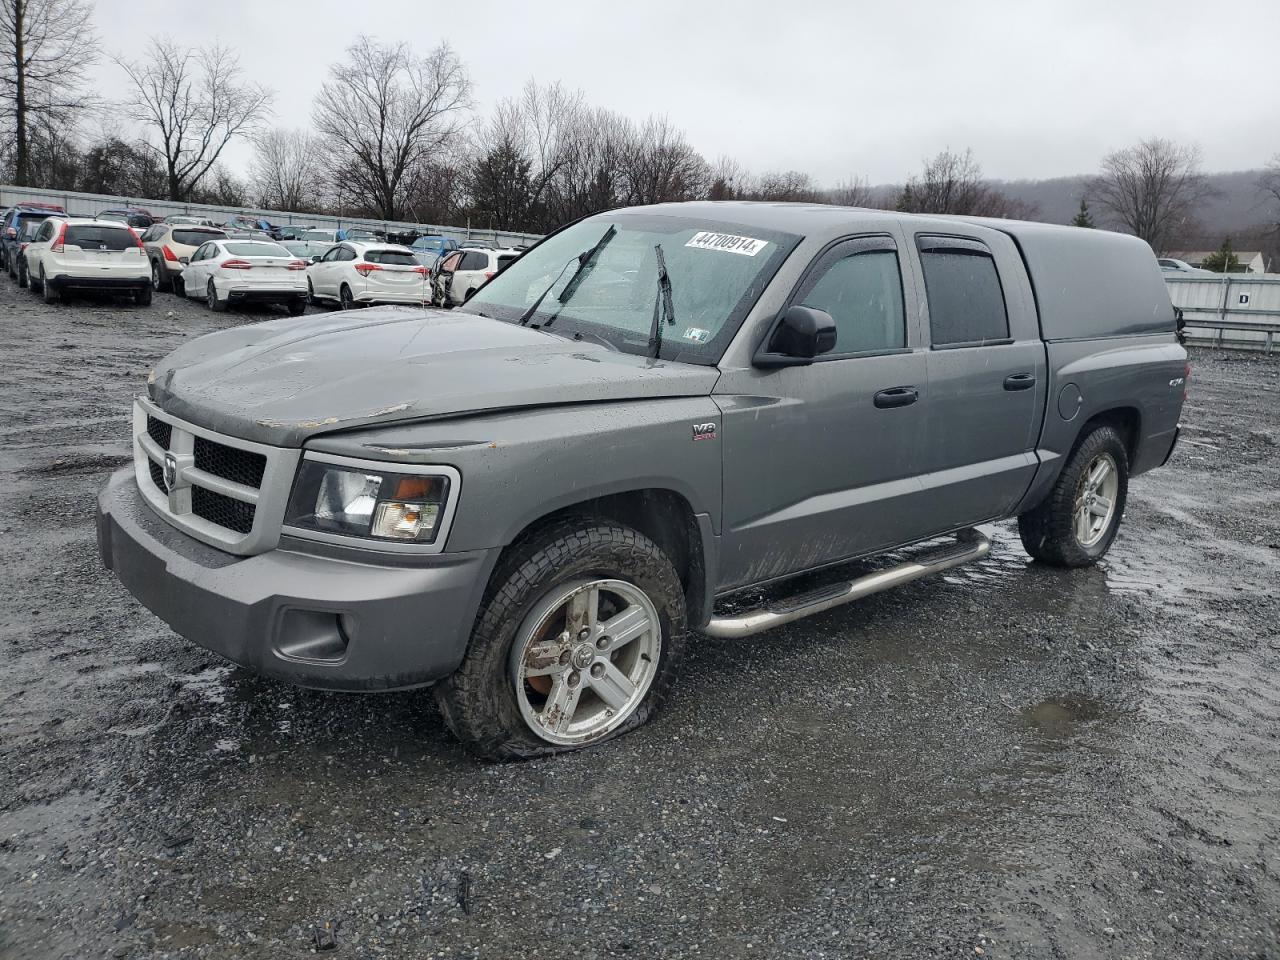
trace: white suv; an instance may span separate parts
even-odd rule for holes
[[[434,269],[431,303],[435,305],[450,306],[462,304],[483,284],[518,258],[523,251],[512,249],[485,249],[463,248],[445,256]]]
[[[344,309],[377,303],[422,305],[429,300],[428,269],[420,264],[408,247],[378,242],[344,241],[336,245],[321,257],[314,259],[308,271],[309,298],[313,304],[323,301],[335,302]]]
[[[45,302],[57,302],[63,293],[77,290],[130,293],[139,305],[149,305],[152,293],[150,267],[138,235],[125,224],[108,220],[53,217],[46,219],[24,252],[31,291],[42,294]]]

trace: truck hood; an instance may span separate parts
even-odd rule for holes
[[[598,345],[469,314],[432,310],[386,308],[282,319],[228,329],[190,341],[157,364],[148,382],[149,397],[172,415],[220,433],[272,445],[297,447],[319,434],[358,427],[549,404],[708,395],[718,378],[717,368],[651,360]]]

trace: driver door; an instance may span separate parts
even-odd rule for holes
[[[866,554],[907,541],[928,522],[917,509],[927,398],[927,353],[918,319],[920,302],[894,235],[880,234],[839,240],[818,254],[785,305],[803,305],[827,311],[837,323],[837,347],[806,365],[725,370],[712,397],[722,409],[723,503],[720,588],[740,587]]]

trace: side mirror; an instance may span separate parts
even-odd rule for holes
[[[181,256],[178,261],[183,265],[189,265],[190,261],[190,257],[186,256]]]
[[[758,350],[753,362],[758,367],[776,367],[811,363],[816,356],[831,351],[836,345],[837,331],[834,319],[825,311],[803,306],[796,305],[787,309],[779,319],[767,343]]]
[[[321,255],[314,255],[310,258],[310,262],[314,264],[321,262]]]

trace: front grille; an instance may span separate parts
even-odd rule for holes
[[[231,447],[196,435],[194,439],[194,463],[196,468],[216,476],[249,487],[260,488],[266,467],[266,459],[264,455]]]
[[[256,509],[255,505],[231,498],[199,486],[191,487],[193,514],[209,522],[242,534],[247,534],[251,532]]]
[[[172,434],[172,425],[149,415],[146,419],[146,431],[153,441],[163,450],[169,450]]]
[[[161,467],[154,461],[148,458],[148,465],[151,481],[160,491],[165,492],[165,487],[163,481],[163,472]]]

